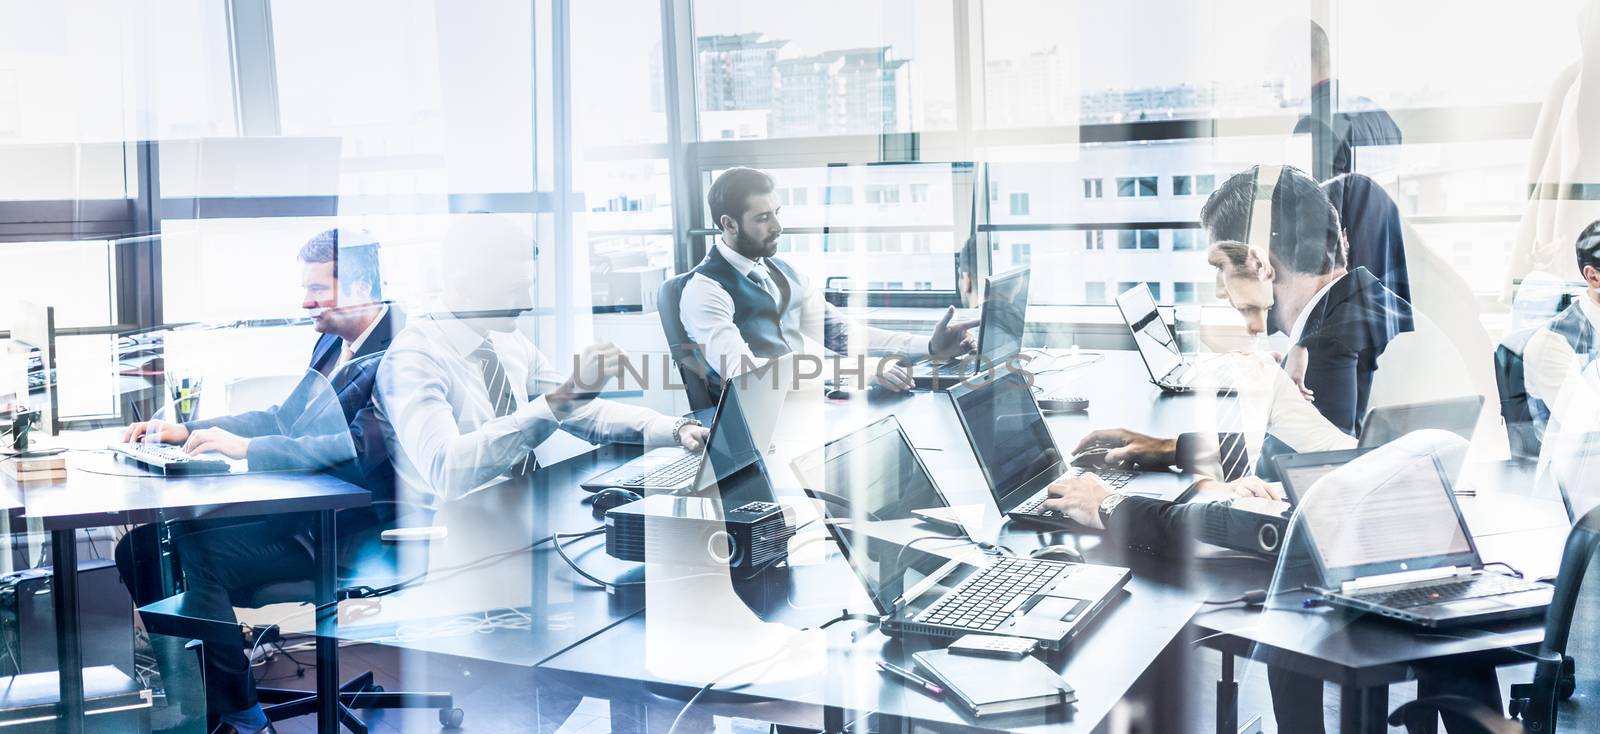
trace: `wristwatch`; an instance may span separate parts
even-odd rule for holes
[[[1109,521],[1116,508],[1125,500],[1127,499],[1128,495],[1117,493],[1111,493],[1102,500],[1098,510],[1102,525],[1109,527]]]
[[[682,440],[680,433],[682,428],[689,425],[702,426],[702,422],[692,417],[683,417],[676,422],[671,432],[672,439],[681,444]]]

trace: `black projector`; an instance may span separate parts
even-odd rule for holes
[[[626,561],[670,563],[730,568],[748,571],[764,568],[786,556],[788,542],[795,532],[783,506],[770,502],[755,501],[719,511],[719,503],[711,498],[655,495],[609,510],[605,513],[606,551],[610,556]]]
[[[1284,517],[1259,513],[1231,506],[1224,502],[1202,503],[1201,519],[1197,534],[1200,541],[1234,550],[1266,556],[1277,556],[1288,529],[1288,520]]]

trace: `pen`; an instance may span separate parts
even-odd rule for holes
[[[924,678],[904,669],[884,661],[877,661],[876,665],[880,671],[889,673],[906,681],[920,687],[930,694],[936,697],[942,697],[945,692],[944,688]]]

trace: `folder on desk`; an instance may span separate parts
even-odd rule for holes
[[[943,686],[975,716],[982,716],[1033,710],[1077,701],[1074,691],[1060,675],[1033,657],[1011,660],[949,654],[948,650],[939,649],[915,653],[913,659],[917,667]]]

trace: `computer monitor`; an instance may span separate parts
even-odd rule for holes
[[[982,370],[1000,366],[1021,351],[1025,333],[1030,281],[1030,269],[1024,266],[985,278],[984,301],[979,334],[978,353],[981,359],[978,368]]]
[[[1004,509],[1013,507],[1028,497],[1013,494],[1033,495],[1041,479],[1048,481],[1064,474],[1064,463],[1035,400],[1028,382],[1021,373],[1012,372],[990,381],[955,393],[958,414],[999,507]]]
[[[1147,284],[1141,282],[1117,296],[1116,303],[1134,338],[1135,343],[1150,373],[1152,381],[1159,381],[1168,375],[1183,362],[1183,357],[1174,335],[1161,318],[1154,298]]]

